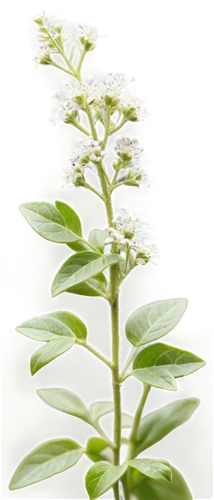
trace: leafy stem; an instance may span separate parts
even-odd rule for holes
[[[76,343],[82,346],[92,353],[95,356],[110,368],[112,368],[112,364],[111,361],[106,358],[99,352],[85,341],[78,339],[77,338]]]
[[[151,386],[146,383],[144,383],[144,391],[137,409],[134,419],[129,439],[129,444],[128,455],[127,460],[131,460],[136,455],[135,452],[135,443],[136,435],[139,425],[143,410],[148,396],[151,388]]]

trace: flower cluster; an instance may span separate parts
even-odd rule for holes
[[[117,185],[122,182],[131,185],[139,186],[141,182],[150,187],[149,181],[148,173],[141,167],[140,163],[140,159],[143,149],[139,144],[137,137],[132,139],[126,135],[117,138],[115,148],[114,148],[117,155],[116,161],[113,163],[114,168],[120,172],[120,176],[117,181]]]
[[[106,107],[111,106],[111,114],[113,114],[117,111],[124,116],[125,121],[138,121],[143,119],[143,115],[148,114],[147,110],[143,106],[144,102],[130,95],[125,95],[125,92],[131,80],[130,80],[122,73],[107,73],[104,79],[97,81],[90,77],[83,83],[80,83],[75,80],[66,81],[64,84],[64,88],[55,94],[60,110],[66,103],[66,108],[71,109],[74,102],[78,107],[84,111],[86,108],[86,104],[91,105],[94,116],[94,119],[102,121],[105,120],[106,114]],[[67,123],[71,123],[68,119],[66,122],[64,115],[60,113],[58,115],[63,117],[61,119]]]
[[[52,52],[58,52],[63,47],[63,43],[70,38],[70,33],[63,30],[63,25],[66,20],[50,21],[48,18],[44,10],[41,13],[33,18],[33,21],[36,23],[37,27],[35,28],[38,33],[36,37],[39,43],[38,52],[33,59],[37,68],[41,64],[52,64],[51,55]]]
[[[149,222],[143,222],[140,218],[136,212],[130,214],[128,210],[124,207],[122,207],[119,214],[115,217],[114,222],[114,227],[109,228],[110,238],[108,242],[113,241],[117,242],[118,246],[121,250],[125,252],[129,251],[131,259],[133,260],[135,265],[144,265],[150,261],[151,262],[155,263],[154,259],[158,258],[158,250],[155,244],[149,243],[148,239],[150,235],[145,229]]]
[[[97,40],[99,35],[96,27],[92,27],[83,23],[82,24],[78,26],[80,34],[79,39],[86,51],[90,51],[96,48],[97,44]]]
[[[96,165],[100,162],[102,158],[106,153],[102,151],[100,143],[90,138],[86,144],[82,143],[81,147],[77,150],[72,150],[72,156],[68,159],[70,166],[63,168],[63,183],[61,187],[68,185],[69,187],[76,186],[76,187],[85,185],[85,170],[88,169],[92,170],[93,172],[97,174],[97,169]]]

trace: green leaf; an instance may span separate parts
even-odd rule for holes
[[[91,257],[92,261],[83,266],[78,269],[74,262],[73,256],[68,259],[63,265],[55,277],[52,286],[52,296],[54,297],[64,291],[71,291],[72,287],[73,287],[94,277],[110,266],[117,263],[122,258],[117,254],[108,254],[102,257],[98,257],[98,255],[91,252]],[[81,252],[79,255],[81,259]],[[90,255],[90,252],[86,253]]]
[[[134,418],[131,416],[127,414],[123,413],[122,412],[121,419],[121,427],[123,428],[127,428],[132,427]]]
[[[88,241],[96,248],[103,253],[104,253],[104,245],[105,241],[109,235],[109,234],[108,230],[93,229],[90,233],[89,236]]]
[[[13,490],[25,487],[38,482],[61,472],[73,466],[81,457],[83,450],[77,443],[69,439],[57,439],[55,440],[49,441],[42,444],[25,457],[16,470],[12,478],[9,486],[10,490]]]
[[[185,376],[190,374],[203,367],[206,363],[202,359],[190,352],[183,350],[161,343],[157,343],[143,349],[137,356],[134,361],[133,366],[134,369],[141,369],[156,366],[162,367],[166,369],[170,372],[172,376],[176,378]]]
[[[105,440],[99,437],[93,437],[88,440],[86,451],[87,449],[87,453],[99,453],[109,446],[108,442]]]
[[[163,389],[176,391],[177,387],[175,379],[171,374],[169,371],[164,368],[160,367],[150,367],[152,368],[139,369],[133,370],[131,373],[134,377],[143,382],[155,387]]]
[[[90,421],[89,413],[87,408],[78,396],[74,393],[66,389],[54,388],[48,389],[41,389],[36,392],[42,400],[47,404],[52,407],[58,410],[73,416],[80,418],[85,421],[89,423]]]
[[[189,420],[194,412],[198,407],[200,403],[200,400],[196,398],[188,398],[175,401],[162,408],[148,414],[141,419],[136,436],[136,441],[137,453],[140,453],[152,446],[161,440],[177,427]]]
[[[79,215],[70,204],[65,201],[59,200],[55,200],[55,202],[54,203],[61,216],[63,219],[65,226],[66,227],[75,234],[81,237],[83,236],[82,222]]]
[[[33,202],[31,203],[26,203],[22,204],[19,208],[22,214],[25,218],[29,224],[39,235],[48,240],[58,243],[70,243],[77,240],[81,238],[68,228],[66,228],[64,221],[56,207],[50,203],[46,202]]]
[[[106,492],[122,477],[125,472],[127,468],[127,463],[119,466],[115,466],[105,461],[101,461],[94,464],[88,471],[85,479],[87,492],[91,500],[94,500],[99,497]]]
[[[49,313],[50,318],[55,318],[59,320],[60,321],[71,330],[77,339],[82,340],[87,340],[88,336],[88,329],[86,325],[82,319],[71,311],[66,311],[65,309],[61,309],[63,310],[60,310]]]
[[[38,317],[35,317],[24,322],[17,326],[16,330],[26,336],[35,340],[41,341],[43,342],[63,337],[73,338],[76,337],[81,339],[85,339],[87,335],[87,331],[86,327],[82,321],[78,317],[71,313],[66,311],[58,311],[53,313],[52,313]]]
[[[180,472],[170,465],[172,473],[172,481],[170,482],[162,479],[158,479],[144,478],[139,472],[137,475],[129,477],[129,492],[137,498],[137,500],[192,500],[192,496],[190,491],[185,481]]]
[[[146,305],[136,310],[128,319],[126,325],[126,335],[128,339],[133,345],[138,347],[162,337],[171,331],[178,323],[186,310],[187,304],[187,300],[183,298],[173,299],[157,301]]]
[[[114,409],[114,403],[110,401],[104,402],[100,401],[93,403],[90,407],[90,411],[89,409],[91,420],[93,421],[97,421],[103,416],[113,411]]]
[[[62,354],[68,350],[74,345],[75,341],[75,337],[71,338],[62,337],[57,339],[51,340],[44,345],[35,352],[31,357],[30,366],[32,376],[37,372],[43,367]]]
[[[153,479],[166,479],[167,481],[171,481],[172,479],[172,475],[170,467],[168,463],[164,461],[152,459],[134,459],[127,462],[129,466],[130,466],[142,473],[145,476],[147,476]]]

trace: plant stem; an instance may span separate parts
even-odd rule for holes
[[[106,108],[106,118],[105,133],[103,141],[102,148],[104,150],[106,146],[109,135],[109,128],[111,116],[111,108],[112,107],[108,106]]]
[[[83,62],[84,58],[86,54],[85,48],[83,48],[80,54],[80,55],[76,71],[78,71],[76,72],[80,75]]]
[[[144,390],[143,395],[138,406],[134,419],[134,420],[129,440],[129,447],[127,460],[131,460],[135,455],[135,440],[141,417],[147,398],[151,388],[151,386],[145,383],[144,384]]]
[[[102,194],[98,191],[91,185],[89,183],[85,182],[85,184],[86,185],[82,186],[91,191],[103,201],[104,201],[104,198]]]
[[[94,348],[85,341],[84,341],[77,339],[76,343],[84,347],[98,358],[110,368],[112,368],[112,364],[111,361],[106,358]]]
[[[109,134],[109,136],[113,135],[115,133],[120,130],[127,121],[124,117],[123,118],[119,125],[114,128]]]
[[[120,378],[123,379],[124,375],[125,377],[126,372],[130,365],[138,348],[134,346],[133,346],[128,356],[127,360],[126,360],[123,368],[121,372]]]
[[[91,135],[90,132],[77,122],[76,121],[72,123],[72,125],[86,135],[89,136]]]
[[[103,429],[101,427],[99,423],[100,422],[93,422],[93,426],[104,440],[107,441],[111,449],[114,450],[114,444],[112,442],[105,433]]]

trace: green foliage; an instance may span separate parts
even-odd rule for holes
[[[75,234],[79,236],[81,238],[83,237],[82,228],[81,222],[79,217],[76,213],[69,205],[64,202],[60,201],[55,201],[55,205],[60,214],[63,219],[65,226]],[[68,245],[72,250],[77,251],[82,251],[86,249],[87,247],[83,242],[79,241],[76,241],[72,243],[68,243]]]
[[[119,466],[115,466],[105,461],[101,461],[91,466],[86,475],[85,482],[87,491],[89,496],[91,500],[95,500],[109,490],[124,474],[127,468],[127,463]]]
[[[25,487],[50,477],[72,467],[81,457],[83,453],[83,449],[75,442],[69,439],[57,439],[55,440],[49,441],[42,444],[35,449],[29,454],[28,454],[20,464],[13,475],[9,486],[11,490],[13,490]]]
[[[93,437],[88,440],[86,449],[86,453],[89,458],[95,463],[99,461],[108,460],[109,443],[107,441],[102,438],[98,437]],[[107,448],[107,454],[105,457],[105,452]]]
[[[35,317],[24,322],[17,326],[16,330],[26,336],[35,340],[44,342],[57,339],[63,337],[85,339],[87,335],[87,331],[86,327],[80,318],[73,314],[69,312],[65,311],[56,311],[56,312],[45,315],[39,317]]]
[[[92,421],[97,421],[103,416],[113,411],[114,410],[114,406],[113,402],[108,401],[106,402],[98,401],[100,402],[93,403],[90,407],[90,416]]]
[[[127,414],[123,413],[122,412],[121,419],[121,427],[123,428],[127,428],[132,427],[133,423],[133,417]]]
[[[79,397],[79,396],[69,390],[57,388],[51,388],[49,389],[41,389],[37,391],[39,396],[45,403],[54,408],[58,410],[73,416],[80,418],[85,421],[89,423],[90,421],[89,411]]]
[[[154,479],[164,479],[168,481],[172,481],[172,475],[170,467],[168,463],[169,462],[159,460],[151,459],[135,459],[128,461],[128,465],[132,467],[137,470],[145,476]]]
[[[205,363],[202,359],[190,352],[183,350],[165,344],[159,343],[155,344],[147,347],[140,352],[135,359],[133,365],[133,370],[157,366],[158,367],[162,367],[166,369],[170,372],[172,376],[176,378],[185,376],[190,374],[203,367]]]
[[[31,203],[24,203],[19,207],[22,214],[25,218],[29,224],[39,235],[48,240],[53,242],[60,243],[71,243],[80,239],[80,236],[72,230],[66,226],[64,220],[55,206],[50,203],[46,202],[33,202]]]
[[[109,235],[109,234],[108,230],[105,230],[95,229],[91,231],[89,235],[88,241],[101,252],[104,253],[104,245],[105,241]]]
[[[139,380],[151,386],[157,387],[157,388],[175,391],[177,390],[177,387],[175,379],[171,374],[170,371],[164,368],[155,366],[155,367],[148,368],[142,369],[136,369],[132,371],[132,375]]]
[[[46,365],[71,348],[75,342],[75,337],[71,338],[66,338],[60,337],[62,338],[52,340],[48,342],[40,348],[31,356],[30,365],[31,374],[33,375]]]
[[[178,299],[172,299],[157,301],[146,305],[136,310],[128,319],[126,325],[126,335],[128,339],[133,345],[137,347],[156,340],[170,332],[178,323],[186,310],[187,304],[187,300],[182,298]]]
[[[100,295],[100,291],[105,292],[105,283],[106,281],[102,273],[107,267],[117,263],[121,260],[120,256],[116,254],[108,254],[100,258],[96,253],[90,252],[80,252],[69,258],[62,266],[55,277],[52,286],[52,296],[54,297],[65,291],[72,293],[77,293],[85,295]],[[79,287],[80,283],[83,287]],[[92,281],[91,278],[95,278]]]

